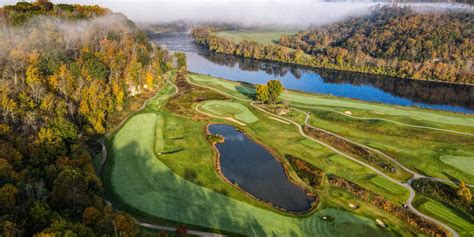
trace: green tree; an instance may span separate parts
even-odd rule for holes
[[[259,101],[263,103],[265,103],[267,102],[269,98],[269,94],[268,89],[266,85],[257,85],[256,90],[256,99]]]
[[[174,54],[177,61],[176,60],[177,66],[178,69],[184,68],[187,69],[187,61],[186,54],[182,52],[175,52],[175,54]]]
[[[267,82],[268,94],[268,98],[270,103],[275,104],[278,99],[278,98],[283,91],[285,89],[279,80],[271,80]]]

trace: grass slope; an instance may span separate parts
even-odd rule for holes
[[[240,104],[235,102],[225,101],[206,101],[199,107],[203,110],[215,115],[223,117],[233,117],[236,119],[245,123],[252,123],[258,121],[258,118],[251,112],[250,112],[248,108]]]
[[[462,179],[469,183],[474,183],[474,172],[468,172],[471,159],[465,157],[474,157],[474,151],[472,147],[474,143],[474,136],[462,135],[440,131],[409,127],[386,121],[376,120],[362,120],[347,116],[338,112],[351,111],[354,117],[377,117],[402,122],[413,125],[429,126],[446,129],[451,129],[462,132],[470,132],[474,134],[474,116],[408,107],[402,107],[371,103],[327,96],[313,95],[292,91],[288,93],[291,105],[301,105],[302,101],[307,106],[312,106],[316,108],[300,108],[306,111],[311,111],[310,123],[315,126],[329,131],[384,152],[393,157],[412,169],[431,176],[449,179]],[[254,93],[253,85],[218,79],[207,76],[193,74],[190,78],[196,83],[215,88],[238,98],[247,99],[252,98]],[[303,124],[305,116],[303,112],[294,111],[288,116]],[[453,164],[453,159],[445,158],[445,164],[440,157],[447,155],[459,157]],[[413,119],[414,115],[423,119]]]
[[[462,218],[454,212],[455,211],[434,200],[422,197],[418,197],[415,203],[418,210],[426,214],[443,221],[458,231],[461,236],[474,236],[474,224]]]
[[[111,142],[114,163],[109,172],[109,178],[114,192],[121,197],[122,201],[137,209],[155,216],[196,225],[231,231],[254,236],[271,235],[300,236],[386,236],[391,234],[378,228],[372,220],[335,209],[325,209],[307,218],[293,218],[277,214],[228,197],[188,181],[178,176],[154,155],[153,147],[155,143],[155,125],[163,118],[153,113],[137,114],[129,120],[117,133]],[[334,222],[325,222],[320,219],[322,215],[330,215],[335,217]]]

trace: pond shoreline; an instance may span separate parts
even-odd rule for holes
[[[210,142],[211,145],[216,154],[215,159],[215,168],[221,179],[225,182],[243,192],[247,196],[252,199],[264,204],[269,207],[288,214],[299,216],[303,217],[314,212],[318,207],[320,203],[319,196],[315,193],[305,187],[294,180],[289,174],[288,168],[283,163],[280,157],[272,150],[263,144],[250,137],[247,133],[240,128],[235,126],[223,123],[217,123],[211,122],[206,125],[205,132],[206,135],[211,134],[214,134],[209,131],[209,126],[214,125],[226,125],[230,126],[234,128],[239,132],[243,133],[249,139],[259,145],[271,154],[275,160],[277,162],[281,165],[284,171],[285,176],[287,180],[303,190],[307,196],[313,198],[309,209],[304,211],[290,211],[282,207],[273,204],[273,203],[258,198],[253,195],[239,186],[238,183],[232,183],[223,173],[221,169],[221,165],[220,160],[221,154],[216,146],[218,142]]]

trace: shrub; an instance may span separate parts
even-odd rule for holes
[[[286,158],[294,169],[299,177],[313,188],[320,186],[323,182],[324,175],[323,171],[319,168],[309,163],[294,156],[290,155],[285,155]]]

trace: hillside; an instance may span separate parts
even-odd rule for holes
[[[92,151],[97,136],[105,133],[109,114],[124,109],[132,96],[138,96],[148,90],[152,90],[161,81],[160,77],[170,65],[167,52],[149,43],[146,35],[124,16],[98,6],[86,6],[61,4],[55,5],[45,0],[34,3],[20,2],[15,5],[0,8],[0,113],[0,225],[2,236],[31,236],[37,233],[59,235],[76,233],[80,236],[113,235],[133,235],[138,233],[133,220],[126,214],[113,212],[101,197],[102,183],[96,175],[92,162]]]
[[[356,17],[337,23],[300,32],[295,35],[282,35],[278,45],[264,45],[253,41],[243,40],[237,43],[228,37],[224,37],[208,28],[198,28],[193,31],[193,35],[197,43],[204,44],[211,50],[250,58],[261,59],[319,67],[384,75],[396,77],[473,84],[474,80],[471,63],[474,57],[472,34],[472,26],[474,22],[474,13],[446,12],[418,13],[406,7],[385,6],[374,8],[369,16]]]

